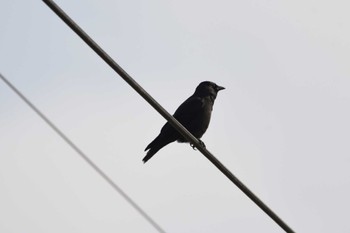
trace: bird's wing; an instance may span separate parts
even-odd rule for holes
[[[180,105],[178,109],[175,111],[174,116],[178,121],[186,127],[187,125],[191,124],[193,120],[197,119],[198,115],[201,114],[204,105],[203,104],[202,98],[193,96],[190,96],[184,103]]]
[[[173,116],[177,120],[184,126],[187,128],[197,118],[200,113],[202,108],[203,108],[203,102],[201,98],[193,96],[190,96],[186,101],[181,104],[175,112]],[[161,131],[161,135],[178,135],[177,131],[173,128],[169,122],[168,122],[162,127]]]
[[[184,142],[185,141],[179,133],[173,128],[169,122],[165,122],[167,123],[162,127],[160,134],[146,147],[145,151],[149,150],[147,154],[142,161],[146,162],[156,153],[163,147],[168,144],[176,140],[180,142]],[[200,113],[203,106],[202,100],[198,97],[192,96],[186,100],[183,104],[181,104],[174,114],[174,117],[183,125],[189,130],[188,126],[192,124],[192,123]]]

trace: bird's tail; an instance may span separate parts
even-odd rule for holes
[[[158,152],[160,148],[151,148],[147,153],[145,157],[144,157],[142,161],[145,163],[152,157],[154,157],[152,156]]]
[[[146,148],[145,151],[149,150],[146,155],[143,159],[144,164],[145,163],[151,158],[162,148],[174,140],[165,140],[159,136],[153,140]]]

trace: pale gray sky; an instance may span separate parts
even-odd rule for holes
[[[297,232],[350,232],[348,223],[350,187],[350,112],[349,108],[350,96],[350,21],[348,1],[235,1],[221,0],[215,1],[183,0],[79,1],[57,0],[58,4],[138,82],[171,113],[192,93],[199,82],[209,79],[227,88],[218,95],[211,124],[203,139],[208,149]],[[186,144],[173,143],[163,149],[145,165],[141,161],[147,144],[157,135],[165,120],[126,84],[41,1],[4,0],[0,4],[0,72],[10,80],[146,211],[168,232],[200,233],[205,232],[283,232],[277,225],[209,163],[198,151],[194,151]],[[155,232],[153,228],[131,207],[8,88],[0,81],[0,232],[70,233],[119,232]]]

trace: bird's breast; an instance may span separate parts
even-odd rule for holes
[[[192,134],[198,138],[201,138],[206,131],[209,125],[211,117],[212,107],[210,104],[203,104],[203,106],[197,116],[192,123],[189,130]]]

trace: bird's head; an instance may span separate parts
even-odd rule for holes
[[[212,98],[212,100],[215,100],[216,97],[218,92],[226,88],[219,86],[216,84],[212,82],[208,81],[203,81],[205,82],[202,82],[198,85],[194,94],[195,95],[201,97],[206,97],[208,96]]]

